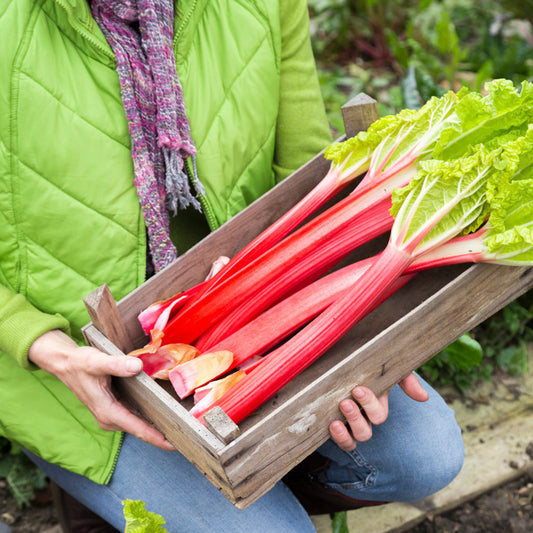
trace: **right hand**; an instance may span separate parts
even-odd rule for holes
[[[116,399],[111,390],[111,376],[130,377],[139,373],[142,369],[142,363],[139,359],[129,356],[110,356],[92,347],[80,347],[70,337],[58,330],[52,330],[38,337],[31,346],[28,355],[29,360],[39,367],[60,379],[90,411],[102,429],[112,431],[125,431],[146,442],[165,450],[174,451],[175,449],[158,430],[132,412]]]

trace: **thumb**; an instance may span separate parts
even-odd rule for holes
[[[123,355],[108,355],[102,353],[100,357],[95,357],[92,361],[92,373],[96,375],[110,375],[120,377],[130,377],[136,375],[142,371],[143,365],[142,361],[138,357]]]
[[[125,377],[136,375],[142,371],[143,367],[143,363],[139,358],[132,356],[114,356],[113,366],[111,374],[116,376]]]
[[[400,386],[405,393],[412,399],[417,401],[422,402],[426,401],[429,397],[427,392],[420,382],[418,377],[415,373],[411,373],[400,382]]]

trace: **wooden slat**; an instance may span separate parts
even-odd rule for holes
[[[348,137],[352,137],[361,131],[368,129],[369,125],[379,119],[379,112],[376,100],[361,92],[353,98],[341,108],[346,135]]]
[[[113,385],[120,397],[125,399],[148,421],[158,428],[180,453],[184,454],[228,499],[233,500],[232,489],[220,464],[219,455],[225,444],[219,440],[205,427],[201,424],[174,398],[143,372],[138,375],[130,378],[115,379]],[[91,345],[111,355],[120,355],[124,353],[112,343],[94,326],[86,327],[85,335]]]
[[[104,284],[85,297],[84,302],[92,322],[115,346],[119,347],[122,351],[127,353],[133,350],[134,346],[128,335],[126,327],[108,285]]]
[[[237,424],[235,424],[221,408],[217,406],[208,411],[203,417],[207,428],[223,442],[227,444],[232,441],[240,435],[240,430]]]
[[[468,268],[440,290],[358,349],[350,353],[350,344],[356,341],[351,334],[333,348],[338,354],[346,354],[339,363],[324,371],[319,378],[298,391],[291,383],[291,397],[263,417],[259,412],[253,427],[225,448],[221,458],[238,501],[241,497],[245,503],[251,495],[255,498],[265,489],[273,485],[276,477],[280,477],[328,438],[327,422],[340,416],[337,403],[348,395],[355,384],[364,384],[379,394],[383,393],[454,340],[533,287],[533,269],[490,265],[477,265]],[[416,285],[412,285],[412,290],[416,292]]]

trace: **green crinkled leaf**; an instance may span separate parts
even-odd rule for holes
[[[168,533],[167,530],[162,525],[166,523],[163,517],[153,512],[147,511],[145,508],[145,503],[140,500],[133,500],[127,499],[122,502],[124,507],[123,510],[124,516],[126,520],[126,524],[124,533]]]
[[[494,262],[505,264],[522,265],[533,265],[533,221],[523,225],[513,227],[505,231],[493,234],[488,234],[484,242],[492,254]],[[533,206],[533,202],[529,201],[529,207]]]
[[[458,102],[458,96],[451,91],[439,98],[433,97],[417,111],[405,110],[396,115],[397,120],[384,138],[379,148],[379,157],[375,159],[377,165],[387,157],[387,161],[383,168],[385,169],[402,160],[410,153],[415,151],[421,160],[432,154],[434,145],[438,140],[442,131],[449,124],[453,124],[458,120],[454,112]],[[388,155],[392,152],[392,158]]]
[[[483,223],[488,213],[488,208],[485,196],[488,181],[504,174],[495,168],[496,152],[489,152],[481,146],[475,154],[460,159],[447,161],[432,160],[421,162],[419,171],[407,186],[393,191],[393,207],[392,211],[396,218],[393,229],[393,234],[400,235],[402,244],[412,242],[420,252],[424,249],[463,233],[474,231]],[[426,233],[427,226],[432,228]]]
[[[374,132],[370,130],[361,132],[355,136],[350,138],[345,141],[333,143],[327,147],[324,153],[325,158],[331,160],[334,164],[339,165],[344,163],[348,166],[354,165],[361,161],[369,161],[374,150],[382,140],[382,136],[378,133]]]
[[[374,122],[367,130],[345,141],[333,143],[325,151],[325,157],[339,165],[343,163],[347,166],[358,164],[366,158],[373,156],[375,165],[379,166],[382,160],[387,157],[387,162],[382,169],[385,169],[398,161],[416,147],[423,157],[424,152],[431,153],[442,129],[449,123],[457,120],[453,112],[459,97],[451,91],[439,98],[433,97],[423,106],[417,110],[404,109],[395,115],[386,116]],[[393,155],[389,156],[392,149]]]
[[[533,178],[528,179],[513,179],[507,183],[503,182],[495,189],[493,196],[490,200],[491,210],[487,232],[484,238],[484,244],[488,250],[487,257],[494,262],[509,264],[525,265],[533,264]]]
[[[533,121],[533,84],[524,81],[519,92],[509,80],[501,79],[486,83],[487,96],[482,96],[478,93],[468,93],[461,98],[456,107],[456,113],[459,118],[459,123],[452,124],[443,131],[439,141],[435,146],[433,157],[440,159],[450,159],[459,157],[465,152],[465,147],[489,142],[492,138],[504,134],[514,128],[527,125]]]

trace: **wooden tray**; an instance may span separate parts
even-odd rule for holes
[[[293,467],[328,439],[328,422],[340,416],[338,404],[356,384],[363,384],[382,394],[457,338],[533,287],[533,269],[480,264],[441,268],[420,274],[356,326],[336,345],[253,414],[237,426],[218,408],[205,415],[206,428],[188,413],[192,400],[179,401],[167,383],[153,380],[143,373],[136,377],[115,379],[114,384],[120,397],[129,403],[165,435],[170,442],[183,454],[238,508],[245,508],[267,491]],[[296,172],[198,244],[175,262],[116,304],[106,286],[101,287],[86,297],[85,302],[92,320],[83,330],[88,343],[112,355],[124,353],[147,344],[147,339],[137,320],[138,313],[155,301],[166,298],[201,281],[209,270],[213,260],[221,255],[232,256],[263,229],[293,205],[323,177],[330,164],[319,154]],[[348,136],[367,128],[378,116],[376,102],[361,93],[342,108]],[[385,244],[384,239],[376,239],[358,253],[365,255],[379,251]]]

